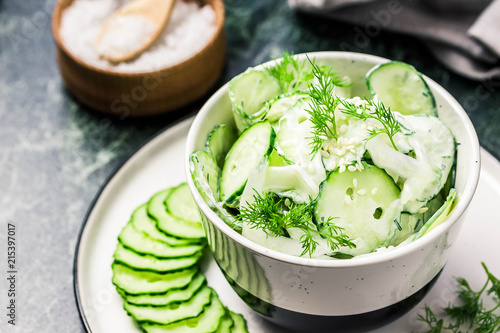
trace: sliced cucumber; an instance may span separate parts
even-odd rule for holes
[[[162,191],[152,196],[147,205],[148,214],[156,221],[157,228],[164,233],[177,237],[201,241],[205,235],[201,223],[197,222],[193,222],[177,218],[168,212],[165,205],[165,200],[170,193],[169,191]]]
[[[273,150],[269,156],[268,159],[268,166],[285,166],[293,164],[293,162],[289,161],[283,156],[278,153],[276,149],[273,149]]]
[[[284,116],[280,119],[276,136],[276,148],[279,154],[283,156],[286,160],[290,161],[299,166],[306,172],[317,186],[325,179],[326,175],[324,167],[319,152],[311,157],[311,136],[312,124],[308,119],[309,115],[305,109],[309,108],[308,102],[301,100],[294,107],[289,109]]]
[[[215,332],[216,333],[230,333],[232,332],[232,328],[234,324],[233,320],[227,309],[226,308],[226,313],[224,317],[221,320],[219,326]]]
[[[312,124],[308,120],[309,114],[304,110],[308,108],[308,104],[302,101],[301,101],[296,105],[289,109],[286,113],[280,120],[276,136],[277,145],[278,149],[278,153],[282,154],[285,158],[296,163],[306,161],[308,162],[312,159],[310,154],[311,150],[310,146],[311,128]]]
[[[344,232],[357,246],[353,249],[338,249],[343,253],[354,255],[371,252],[378,247],[387,245],[393,236],[398,225],[394,222],[399,219],[400,209],[400,191],[391,177],[382,170],[375,166],[363,163],[363,171],[346,171],[341,174],[338,170],[330,173],[327,178],[321,185],[319,195],[314,206],[314,217],[317,224],[332,218],[332,222],[338,226],[344,228]]]
[[[415,159],[426,161],[432,168],[435,172],[440,174],[440,188],[444,185],[446,181],[454,163],[456,150],[456,143],[453,135],[449,128],[438,118],[430,116],[404,116],[405,126],[409,126],[413,130],[414,134],[408,136],[409,143],[414,149]]]
[[[167,325],[162,325],[147,323],[142,323],[141,328],[148,333],[212,333],[216,331],[222,319],[226,312],[225,309],[214,292],[213,291],[210,304],[205,307],[203,312],[198,317],[183,320]]]
[[[202,288],[205,284],[206,280],[203,274],[197,273],[191,282],[185,288],[177,289],[172,289],[165,292],[166,293],[158,294],[132,295],[128,294],[121,289],[117,289],[120,294],[124,299],[127,303],[139,305],[164,306],[176,302],[181,302],[186,301],[192,298],[194,294]]]
[[[157,294],[164,293],[172,289],[177,289],[185,287],[191,282],[198,271],[196,267],[184,270],[166,274],[147,271],[138,271],[121,264],[114,262],[112,265],[113,277],[112,281],[114,285],[128,294],[136,295],[141,294]]]
[[[119,236],[119,239],[122,244],[138,253],[152,255],[158,258],[171,258],[191,256],[196,254],[202,250],[204,246],[203,244],[193,244],[173,247],[166,243],[152,238],[134,228],[130,222],[123,229]]]
[[[124,309],[139,323],[146,322],[166,325],[175,322],[185,319],[195,317],[202,313],[206,305],[207,305],[211,302],[212,289],[206,286],[205,286],[190,299],[184,302],[177,302],[169,304],[165,306],[140,306],[124,302]]]
[[[366,146],[374,164],[383,169],[399,184],[403,187],[401,198],[402,205],[406,205],[404,210],[411,213],[418,213],[428,200],[434,196],[439,190],[439,174],[436,174],[429,165],[412,157],[396,151],[377,136],[367,142]]]
[[[220,197],[223,202],[231,207],[236,207],[239,203],[239,199],[243,191],[249,175],[252,170],[257,168],[262,162],[266,160],[272,149],[274,142],[275,134],[269,122],[260,122],[253,125],[243,132],[231,149],[228,154],[222,171],[220,183]]]
[[[352,89],[352,83],[351,79],[347,76],[343,76],[343,80],[345,84],[341,86],[336,84],[333,90],[333,94],[339,97],[344,98],[349,98],[351,97]]]
[[[119,242],[115,251],[112,267],[113,276],[112,281],[124,301],[124,308],[143,330],[147,332],[214,332],[219,328],[224,332],[230,332],[234,321],[229,315],[221,321],[226,312],[215,292],[207,286],[205,277],[199,271],[196,265],[201,256],[205,241],[204,232],[196,238],[191,237],[194,233],[189,228],[195,226],[200,230],[200,223],[186,220],[171,215],[167,210],[167,203],[178,215],[189,216],[189,210],[193,209],[192,202],[179,202],[180,198],[193,200],[184,183],[179,186],[162,191],[154,195],[148,203],[137,208],[132,215],[131,221],[124,227],[119,237]],[[149,209],[149,214],[156,218],[159,226],[163,225],[169,233],[162,232],[156,228],[152,218],[147,215]],[[210,160],[214,168],[219,169],[213,156]],[[201,156],[212,155],[208,152],[201,152]],[[171,246],[166,241],[176,242],[176,246]],[[206,183],[205,187],[211,192],[210,186]],[[172,193],[176,193],[177,198],[170,197]],[[177,235],[177,237],[170,236],[170,232]],[[191,238],[184,239],[178,238],[187,236]]]
[[[430,220],[433,216],[443,205],[446,201],[448,194],[450,190],[448,186],[446,192],[444,187],[439,194],[426,203],[425,209],[421,210],[424,212],[411,214],[407,212],[402,212],[400,217],[399,224],[402,230],[396,230],[395,236],[391,240],[390,245],[396,246],[405,241],[409,239],[410,235],[415,234],[423,227],[426,222]]]
[[[219,197],[219,193],[218,189],[220,174],[220,170],[214,157],[210,152],[204,151],[196,151],[190,155],[189,161],[191,175],[196,187],[206,202],[213,205]]]
[[[271,123],[275,123],[285,114],[287,110],[294,106],[299,100],[309,98],[308,94],[301,92],[294,92],[290,94],[286,94],[279,96],[273,100],[268,102],[264,108],[260,111],[252,116],[251,119],[255,122],[263,120],[267,120]]]
[[[411,234],[415,233],[416,229],[422,227],[423,223],[424,223],[425,217],[423,213],[419,214],[420,213],[412,214],[406,212],[402,212],[399,219],[399,223],[400,229],[396,230],[394,236],[391,240],[389,245],[396,246],[408,239]]]
[[[455,203],[456,195],[456,191],[452,187],[445,203],[441,207],[425,224],[419,232],[414,238],[414,240],[419,238],[428,233],[443,222],[449,215],[454,207]]]
[[[277,79],[265,70],[258,70],[250,69],[245,72],[237,76],[230,81],[228,90],[229,96],[237,127],[240,133],[252,124],[251,116],[263,108],[266,102],[282,94],[283,92],[281,85]]]
[[[221,169],[223,166],[225,157],[237,138],[236,134],[232,128],[224,124],[214,126],[214,129],[210,133],[208,137],[205,145],[205,149],[213,155],[217,162],[217,164]]]
[[[194,200],[187,184],[188,183],[182,183],[170,191],[170,193],[166,196],[165,203],[166,207],[169,213],[175,217],[189,221],[195,223],[201,224],[201,222],[198,208]]]
[[[222,220],[236,231],[241,231],[241,222],[235,219],[222,205],[218,200],[219,196],[218,191],[219,178],[220,170],[216,163],[215,159],[209,152],[203,151],[196,151],[189,157],[190,172],[194,183],[197,189],[211,209],[215,211]]]
[[[446,182],[451,169],[453,165],[456,148],[454,138],[450,130],[436,117],[421,115],[405,116],[400,118],[404,126],[412,130],[413,134],[408,135],[408,142],[413,148],[413,157],[394,150],[380,137],[376,137],[367,142],[366,147],[369,152],[373,162],[378,166],[386,170],[397,182],[402,184],[401,200],[405,211],[416,213],[427,204],[427,202],[437,195]]]
[[[180,238],[169,235],[162,232],[157,229],[156,225],[156,221],[149,216],[147,212],[147,204],[142,205],[133,212],[130,222],[134,228],[146,234],[150,237],[159,241],[164,242],[172,246],[181,246],[189,244],[195,242],[199,242],[199,240],[185,239]]]
[[[288,165],[290,166],[276,167],[267,167],[266,172],[265,185],[264,183],[263,191],[273,192],[281,196],[291,198],[294,202],[301,203],[308,203],[317,197],[319,191],[319,187],[303,169],[297,165]]]
[[[372,95],[377,97],[386,107],[390,107],[392,111],[397,111],[405,115],[422,114],[437,116],[436,103],[433,94],[421,74],[412,66],[402,62],[392,61],[390,62],[381,64],[371,69],[366,76],[366,83]]]
[[[126,265],[132,268],[140,270],[149,270],[159,272],[171,272],[188,268],[194,266],[202,255],[201,251],[187,257],[165,259],[161,259],[151,255],[142,255],[125,247],[120,242],[115,250],[114,257],[115,261]]]
[[[248,329],[247,329],[245,320],[241,314],[238,314],[231,311],[229,311],[229,313],[234,323],[231,332],[236,333],[248,333]]]
[[[339,136],[337,140],[330,140],[328,144],[328,153],[321,157],[325,168],[328,171],[332,171],[341,165],[356,164],[358,160],[361,160],[366,152],[365,145],[368,135],[367,126],[373,125],[373,119],[363,120],[344,114],[339,109],[336,113],[337,118],[336,122],[337,132]]]

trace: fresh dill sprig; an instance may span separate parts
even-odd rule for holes
[[[328,245],[332,251],[346,245],[351,248],[356,247],[343,232],[343,228],[337,226],[332,223],[333,218],[329,219],[318,227],[312,222],[312,203],[306,204],[298,204],[293,202],[287,203],[281,198],[277,197],[270,193],[265,193],[262,195],[256,191],[254,198],[254,202],[245,207],[240,208],[240,213],[236,218],[247,223],[252,229],[259,229],[263,231],[268,235],[281,236],[290,237],[286,229],[293,228],[297,228],[304,232],[300,239],[300,242],[303,249],[301,256],[308,254],[311,256],[317,248],[318,243],[313,235],[319,235],[327,240]]]
[[[314,77],[312,72],[307,67],[305,61],[300,61],[291,53],[284,51],[282,55],[282,60],[274,66],[267,68],[267,71],[273,75],[280,83],[285,93],[293,92],[307,87],[307,82],[311,81]]]
[[[352,102],[345,100],[341,100],[343,107],[341,112],[360,119],[374,119],[379,121],[382,127],[376,127],[368,131],[368,136],[367,140],[369,140],[380,134],[387,134],[394,149],[398,152],[398,149],[393,139],[394,135],[401,130],[401,125],[394,115],[390,108],[386,108],[382,102],[376,102],[372,100],[365,99],[365,103],[357,106]]]
[[[310,109],[306,109],[310,116],[309,120],[312,124],[312,135],[310,143],[312,149],[311,154],[312,156],[321,149],[324,141],[328,139],[338,139],[335,117],[335,110],[341,99],[335,96],[334,91],[336,76],[330,72],[325,75],[324,74],[320,67],[311,62],[313,73],[317,82],[310,85],[309,94],[311,98]]]
[[[425,305],[425,317],[421,315],[418,316],[418,320],[425,322],[429,325],[429,331],[426,333],[441,333],[443,329],[452,329],[450,326],[446,327],[444,325],[444,321],[445,320],[441,319],[438,320],[436,316],[429,306]]]
[[[467,332],[482,333],[494,333],[500,331],[500,280],[490,273],[484,261],[482,265],[487,275],[487,279],[482,288],[477,292],[473,290],[465,279],[461,278],[456,279],[458,286],[457,294],[462,304],[457,306],[448,305],[444,310],[453,321],[445,325],[444,319],[438,319],[431,309],[426,304],[425,309],[425,316],[419,315],[418,319],[429,326],[429,332],[436,333],[448,332],[459,333],[464,326]],[[486,295],[492,295],[493,300],[496,302],[496,306],[488,310],[483,306],[483,297]],[[491,287],[488,287],[491,283]]]
[[[300,60],[292,53],[283,50],[282,59],[273,66],[266,68],[268,72],[276,78],[280,83],[285,93],[290,93],[307,89],[313,81],[315,77],[314,70],[316,66],[323,75],[330,75],[335,85],[345,87],[352,85],[348,81],[342,78],[332,71],[328,70],[327,66],[318,66],[314,65],[314,59],[312,60],[307,57],[307,60]]]

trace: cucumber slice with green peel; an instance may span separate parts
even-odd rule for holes
[[[447,180],[455,161],[456,147],[456,141],[450,129],[438,118],[430,116],[407,116],[403,119],[408,122],[406,125],[410,125],[415,134],[408,136],[409,142],[414,148],[415,159],[425,161],[429,164],[435,173],[439,175],[439,191],[443,187]]]
[[[216,160],[212,154],[206,151],[196,151],[189,156],[190,173],[194,183],[204,200],[214,202],[219,198],[218,189],[221,169],[218,166]]]
[[[310,151],[311,134],[312,123],[308,120],[309,114],[304,110],[308,107],[306,102],[302,100],[293,107],[289,109],[286,113],[280,120],[276,135],[276,139],[278,148],[278,153],[282,154],[287,159],[296,163],[305,161],[309,162],[311,159]]]
[[[310,98],[310,95],[306,92],[295,92],[292,94],[284,95],[272,102],[269,106],[269,110],[267,113],[267,120],[272,123],[277,121],[285,114],[287,110],[294,106],[302,100],[304,101]]]
[[[229,311],[229,313],[234,323],[233,328],[232,326],[231,332],[236,333],[248,333],[248,330],[246,326],[246,322],[243,316],[240,314],[235,313],[231,311]]]
[[[255,122],[265,120],[269,121],[271,123],[275,123],[285,114],[287,110],[294,106],[299,100],[309,98],[308,94],[304,92],[294,92],[290,94],[286,94],[279,96],[273,100],[269,101],[263,109],[256,114],[252,115],[251,119]]]
[[[198,271],[197,267],[171,273],[161,273],[146,271],[138,271],[121,264],[114,262],[112,265],[113,276],[112,281],[115,286],[128,294],[134,295],[145,294],[160,294],[172,289],[177,289],[186,287],[191,282]]]
[[[356,244],[356,248],[350,249],[340,249],[339,251],[348,254],[355,255],[372,252],[378,247],[387,245],[395,232],[400,213],[400,190],[391,178],[380,168],[363,162],[363,171],[345,171],[341,173],[337,170],[330,173],[320,187],[320,192],[314,206],[314,218],[317,224],[332,218],[332,222],[337,226],[344,228],[343,232]]]
[[[218,167],[222,169],[224,162],[225,158],[228,152],[236,140],[237,136],[234,130],[230,127],[224,124],[214,126],[214,129],[210,133],[207,139],[205,146],[205,150],[212,154],[217,162]]]
[[[177,218],[168,212],[165,205],[165,200],[170,193],[167,191],[162,191],[152,196],[147,205],[148,214],[156,221],[156,225],[159,230],[165,233],[176,237],[190,239],[194,241],[202,241],[205,236],[201,223],[197,222],[193,222]]]
[[[185,319],[171,324],[165,325],[146,323],[141,324],[141,328],[148,333],[214,333],[218,328],[222,319],[226,312],[224,307],[218,298],[215,292],[212,292],[211,300],[210,304],[205,307],[203,312],[195,318]]]
[[[389,245],[396,246],[408,239],[411,234],[415,233],[416,229],[421,228],[424,222],[425,218],[424,214],[422,213],[411,214],[406,212],[402,212],[399,219],[399,223],[400,229],[396,230],[394,236],[391,240]]]
[[[145,332],[197,332],[232,332],[233,320],[219,300],[214,290],[206,285],[206,279],[196,265],[202,255],[202,251],[205,246],[206,239],[200,222],[180,218],[171,214],[168,208],[178,215],[189,216],[190,211],[197,208],[193,207],[194,201],[185,183],[178,186],[156,193],[147,204],[139,206],[133,213],[131,220],[122,230],[118,238],[119,242],[114,253],[114,260],[111,266],[113,274],[112,282],[124,301],[124,309]],[[204,187],[213,199],[212,191],[202,170],[208,171],[210,166],[218,173],[219,167],[210,152],[202,151],[194,156],[211,157],[202,161],[207,165],[203,165],[198,161],[198,173],[205,182]],[[214,176],[216,186],[219,177]],[[168,242],[177,245],[172,247]]]
[[[241,230],[241,222],[236,220],[222,205],[218,200],[219,198],[218,191],[218,187],[220,175],[220,170],[214,157],[209,152],[203,151],[197,151],[190,155],[189,159],[190,173],[196,188],[210,208],[215,211],[220,218],[227,224],[237,231]]]
[[[414,149],[411,156],[396,151],[379,137],[375,137],[366,143],[366,147],[375,165],[386,170],[397,182],[402,184],[401,200],[405,211],[412,213],[417,213],[426,205],[428,201],[435,197],[446,184],[455,159],[456,145],[454,138],[450,130],[438,118],[424,115],[402,116],[399,120],[411,130],[412,134],[408,135],[408,142]]]
[[[216,333],[230,333],[232,332],[232,328],[234,325],[233,319],[232,318],[228,312],[227,313],[228,310],[226,308],[226,314],[221,320],[219,326],[215,332]]]
[[[443,222],[449,216],[455,205],[456,194],[456,190],[452,187],[446,201],[438,210],[424,225],[420,230],[413,240],[417,239],[428,233]]]
[[[193,244],[173,247],[166,243],[152,238],[134,228],[130,222],[123,229],[119,236],[119,240],[122,244],[136,252],[142,254],[146,254],[154,256],[158,258],[170,258],[185,257],[194,255],[201,251],[205,246],[202,244]]]
[[[220,183],[219,187],[220,191],[220,200],[230,207],[236,207],[239,203],[239,199],[243,191],[251,171],[255,169],[264,161],[265,161],[271,152],[274,142],[275,134],[269,122],[260,122],[253,125],[243,132],[231,149],[227,156],[222,170]]]
[[[336,96],[343,98],[350,98],[352,93],[352,83],[349,77],[345,76],[343,79],[345,83],[345,84],[341,86],[339,85],[335,85],[333,89],[333,94]]]
[[[140,306],[124,302],[124,308],[130,316],[132,316],[139,324],[143,322],[153,323],[165,325],[182,320],[195,317],[201,314],[206,306],[211,302],[212,288],[205,286],[200,290],[190,299],[184,302],[177,302],[162,306]]]
[[[199,240],[185,239],[172,236],[164,233],[157,229],[156,225],[156,221],[149,216],[147,212],[147,204],[142,205],[133,212],[130,222],[134,228],[146,234],[150,237],[159,241],[164,242],[172,246],[182,246],[198,242],[199,244]]]
[[[319,189],[318,186],[304,170],[297,165],[287,165],[289,166],[277,167],[267,167],[266,171],[265,186],[263,187],[263,191],[268,192],[273,192],[279,195],[279,196],[291,198],[295,203],[308,203],[317,197]]]
[[[381,64],[376,66],[369,71],[366,76],[366,83],[369,90],[374,97],[376,96],[384,105],[393,111],[397,111],[405,115],[422,114],[437,116],[436,103],[433,94],[421,74],[412,66],[402,62],[393,61]]]
[[[201,224],[198,208],[194,200],[187,184],[188,183],[182,183],[171,190],[167,196],[165,200],[165,204],[167,209],[169,213],[178,218],[186,220],[195,223]]]
[[[237,127],[240,133],[252,124],[251,116],[262,109],[266,102],[282,94],[283,92],[281,85],[277,79],[265,70],[258,70],[250,69],[230,80],[228,91],[231,104]]]
[[[194,266],[198,261],[201,256],[202,252],[197,252],[191,256],[178,258],[165,259],[161,259],[151,255],[142,255],[123,246],[123,244],[119,243],[116,249],[113,258],[118,262],[138,270],[149,270],[159,272],[172,272],[178,270],[182,270]]]
[[[186,301],[192,298],[194,294],[202,288],[206,284],[206,280],[203,274],[197,273],[193,279],[186,287],[179,289],[173,289],[169,290],[162,294],[154,294],[132,295],[128,294],[122,290],[117,288],[118,293],[122,296],[126,302],[130,304],[141,305],[162,306],[170,304],[176,302],[181,302]]]
[[[294,163],[288,160],[283,156],[278,153],[276,149],[273,149],[273,150],[269,156],[268,159],[268,166],[272,167],[273,166],[285,166],[293,164]]]
[[[406,212],[402,212],[400,217],[399,224],[402,230],[396,230],[395,236],[391,240],[390,245],[396,246],[405,241],[409,238],[411,234],[415,234],[423,227],[426,222],[430,220],[433,216],[443,205],[446,201],[449,191],[449,187],[444,195],[445,189],[443,188],[440,193],[426,203],[425,208],[422,213],[417,213],[411,214]]]

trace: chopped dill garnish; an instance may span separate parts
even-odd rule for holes
[[[335,108],[340,104],[340,99],[334,95],[334,90],[336,79],[337,77],[330,72],[326,75],[324,75],[320,67],[311,62],[311,64],[317,83],[310,85],[309,94],[311,97],[310,109],[306,109],[310,116],[309,119],[312,124],[312,135],[310,144],[312,149],[311,154],[312,156],[321,149],[324,141],[328,139],[338,139],[335,117]]]
[[[374,128],[368,131],[368,136],[367,140],[369,140],[380,134],[387,134],[394,149],[398,152],[398,148],[393,140],[394,135],[400,131],[401,127],[390,108],[386,108],[382,102],[376,102],[372,100],[365,99],[365,103],[357,106],[352,102],[345,100],[341,100],[343,107],[341,112],[360,119],[374,119],[379,121],[382,126]]]
[[[307,57],[307,60],[300,60],[292,53],[284,51],[282,55],[282,60],[278,62],[273,66],[266,68],[268,72],[276,78],[280,83],[285,93],[290,93],[308,89],[310,84],[312,83],[315,77],[315,72],[314,74],[315,67],[324,75],[330,75],[335,85],[345,87],[350,86],[351,84],[333,72],[328,70],[328,66],[318,66],[314,64],[314,59],[312,60]]]
[[[461,302],[461,305],[455,306],[450,305],[443,310],[454,321],[446,324],[444,319],[438,319],[429,306],[425,305],[425,315],[419,315],[417,319],[429,325],[429,332],[434,333],[439,333],[450,332],[457,333],[462,332],[491,333],[500,332],[500,280],[491,274],[483,261],[482,265],[487,275],[487,280],[481,289],[477,292],[473,290],[465,279],[461,278],[457,278],[458,288],[457,295]],[[483,304],[483,297],[490,294],[497,305],[487,310]],[[492,285],[487,289],[490,284]]]
[[[283,54],[283,59],[267,69],[280,83],[285,93],[290,93],[305,90],[311,96],[310,110],[306,110],[310,115],[310,120],[313,124],[310,144],[312,148],[311,154],[312,156],[321,149],[324,141],[330,138],[333,139],[338,139],[334,112],[339,103],[339,99],[334,95],[334,86],[347,87],[352,85],[349,80],[341,77],[328,66],[319,66],[306,55],[307,60],[299,60],[291,53],[285,51]]]
[[[293,228],[297,228],[304,232],[300,239],[303,250],[301,256],[308,254],[311,256],[317,248],[318,243],[313,235],[319,235],[326,239],[328,245],[332,251],[344,246],[351,248],[356,247],[343,232],[343,228],[339,227],[332,223],[333,217],[317,226],[312,221],[312,203],[306,204],[299,204],[292,202],[287,205],[283,199],[268,193],[260,194],[256,192],[254,198],[254,202],[245,207],[240,208],[240,214],[236,217],[240,220],[245,222],[253,229],[259,229],[263,231],[268,235],[281,236],[290,237],[286,229]]]
[[[307,88],[307,83],[311,81],[314,77],[311,71],[307,67],[306,61],[300,61],[291,53],[284,51],[282,56],[282,60],[274,66],[273,66],[266,69],[280,82],[285,93],[288,93]]]

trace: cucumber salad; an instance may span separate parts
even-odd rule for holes
[[[394,61],[375,66],[366,74],[366,85],[372,96],[351,96],[351,79],[336,72],[334,68],[317,65],[313,59],[300,60],[285,52],[283,59],[266,68],[251,68],[231,80],[228,89],[235,125],[223,124],[216,126],[207,138],[205,150],[194,152],[190,157],[190,171],[196,187],[206,202],[227,224],[247,238],[270,249],[297,256],[330,259],[347,259],[405,244],[422,236],[443,221],[453,209],[456,197],[454,187],[456,144],[453,134],[439,118],[434,97],[421,74],[408,64]]]

